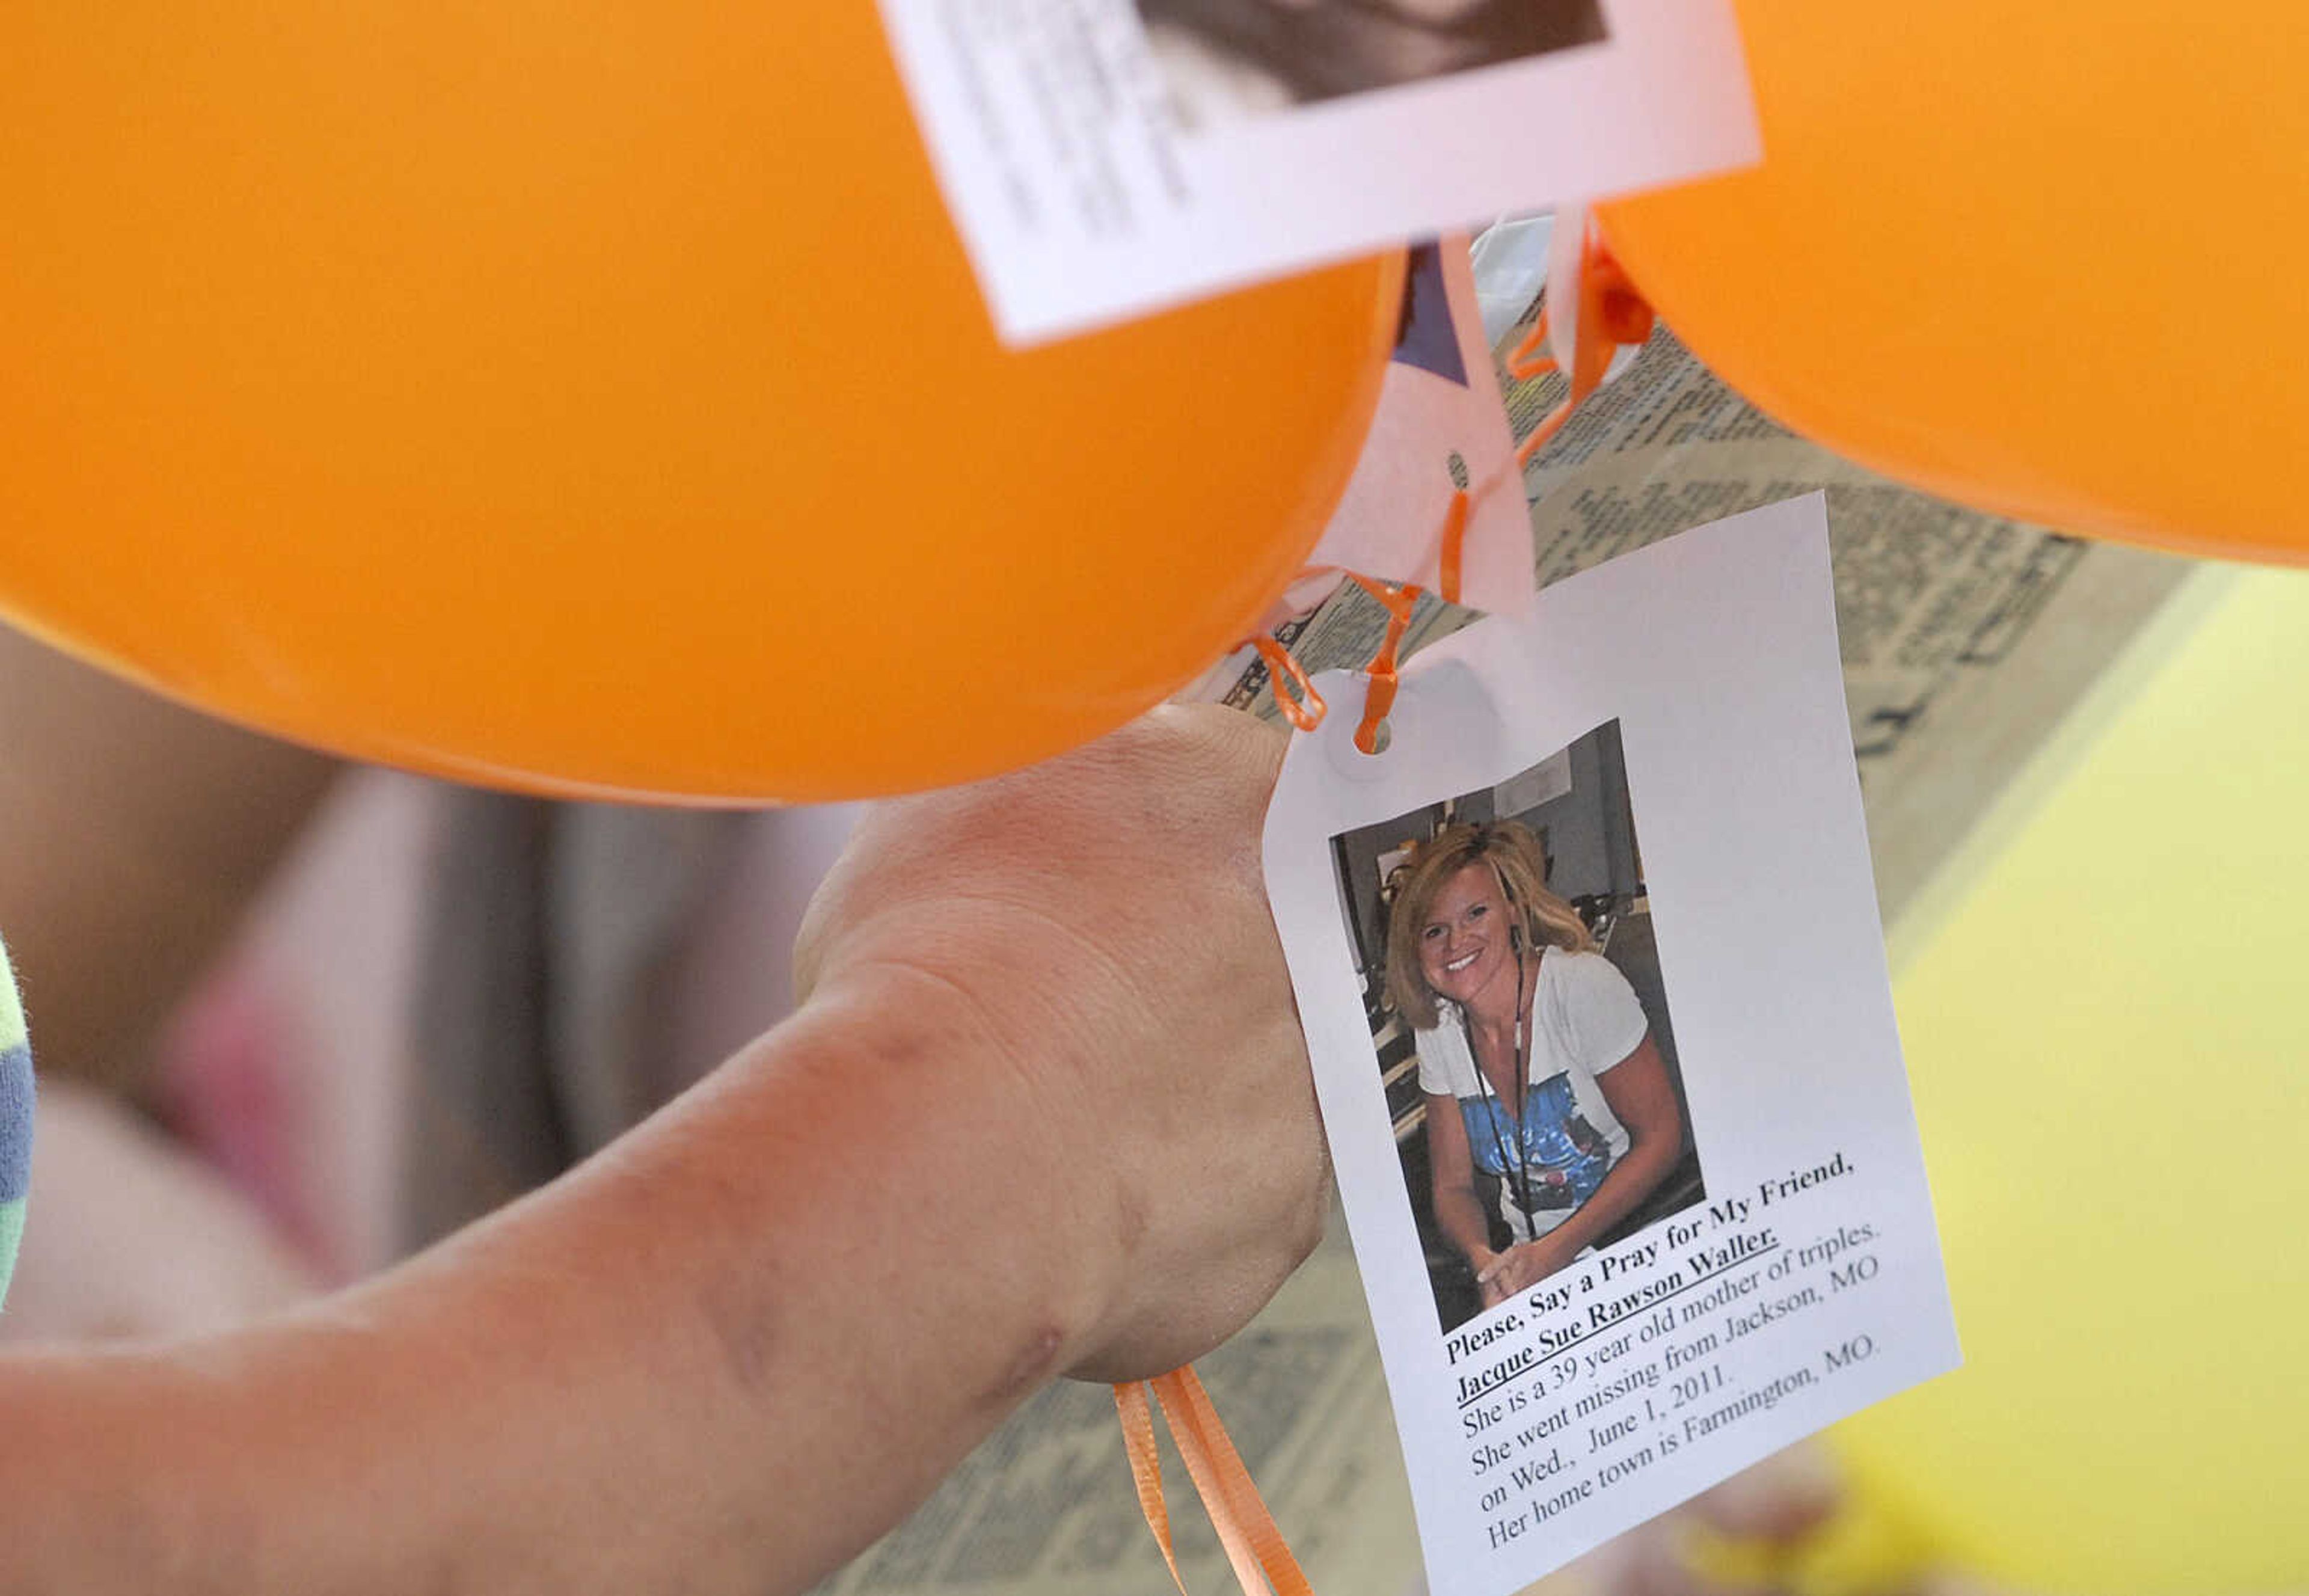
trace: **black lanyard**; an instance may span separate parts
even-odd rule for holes
[[[1517,1203],[1526,1219],[1526,1227],[1532,1227],[1536,1210],[1532,1201],[1529,1141],[1523,1120],[1528,1106],[1528,1059],[1527,1055],[1525,974],[1519,938],[1514,953],[1518,968],[1515,1032],[1516,1158],[1511,1161],[1500,1127],[1505,1110],[1495,1095],[1477,1052],[1466,1006],[1461,1007],[1459,1020],[1483,1100],[1493,1109],[1490,1116],[1492,1138],[1504,1180],[1509,1179]]]

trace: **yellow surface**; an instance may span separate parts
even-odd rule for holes
[[[2261,572],[2244,577],[2144,682],[1910,961],[1897,984],[1898,1008],[1968,1366],[1854,1420],[1837,1433],[1883,1507],[1972,1571],[2035,1590],[2136,1595],[2309,1590],[2309,574]]]
[[[1678,334],[1713,369],[1780,421],[1854,459],[1948,496],[2056,527],[2211,551],[2309,561],[2309,525],[2288,466],[2309,431],[2309,302],[2291,265],[2309,252],[2309,34],[2297,0],[2243,0],[2178,8],[2167,0],[2016,4],[2011,0],[1737,0],[1768,155],[1760,168],[1602,207],[1613,247]]]
[[[549,6],[391,0],[51,3],[0,4],[0,603],[39,631],[213,710],[342,750],[461,776],[577,791],[817,800],[961,779],[1048,755],[1112,726],[1179,686],[1246,631],[1317,538],[1360,450],[1399,311],[1400,259],[1357,262],[1024,353],[999,347],[869,4],[698,0],[647,7],[587,0]]]

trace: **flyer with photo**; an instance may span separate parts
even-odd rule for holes
[[[1500,1596],[1841,1417],[1956,1366],[1959,1353],[1891,1004],[1839,664],[1823,501],[1816,495],[1700,528],[1582,574],[1431,647],[1406,668],[1378,755],[1355,749],[1361,681],[1339,672],[1317,679],[1332,715],[1293,742],[1266,828],[1266,869],[1391,1394],[1434,1596]]]
[[[1017,343],[1046,340],[1297,270],[1570,200],[1650,186],[1753,162],[1761,148],[1730,0],[882,0],[882,16],[938,174],[1002,337]]]

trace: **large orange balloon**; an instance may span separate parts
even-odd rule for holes
[[[2309,560],[2309,524],[2294,467],[2309,438],[2309,305],[2296,270],[2309,250],[2309,27],[2285,0],[2106,0],[2086,6],[1961,0],[1885,5],[1836,0],[1737,0],[1761,113],[1767,159],[1759,169],[1603,208],[1613,248],[1678,334],[1728,380],[1787,424],[1867,464],[1949,496],[2045,525],[2203,552]]]
[[[1244,632],[1315,540],[1362,441],[1397,308],[1397,263],[1361,262],[1027,353],[1000,349],[939,197],[870,5],[686,0],[666,6],[310,0],[82,5],[31,0],[0,7],[0,601],[34,629],[203,707],[348,753],[552,791],[733,800],[831,798],[969,778],[1077,744],[1161,698]]]

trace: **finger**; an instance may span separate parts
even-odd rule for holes
[[[1831,1517],[1842,1503],[1845,1487],[1830,1456],[1815,1445],[1799,1445],[1786,1450],[1704,1492],[1690,1505],[1693,1515],[1718,1534],[1783,1544],[1799,1539]]]

